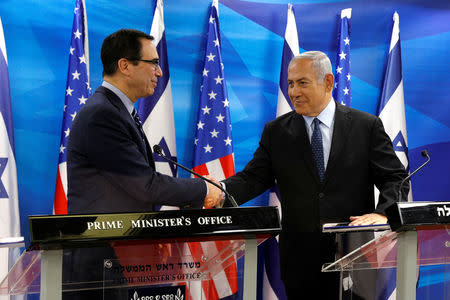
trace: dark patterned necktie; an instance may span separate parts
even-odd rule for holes
[[[136,125],[138,128],[140,132],[142,140],[145,146],[144,149],[144,153],[147,157],[147,159],[153,169],[155,169],[155,165],[150,145],[146,137],[145,133],[143,129],[142,123],[138,115],[136,110],[133,107],[132,116]]]
[[[142,123],[138,115],[136,110],[133,107],[132,116],[141,134],[142,139],[144,140],[145,136],[145,132],[144,134]]]
[[[316,118],[313,121],[314,124],[314,128],[311,139],[311,145],[314,158],[315,159],[318,172],[320,178],[320,182],[323,182],[323,180],[325,172],[324,160],[323,147],[322,136],[321,131],[319,126],[320,124],[320,120]]]

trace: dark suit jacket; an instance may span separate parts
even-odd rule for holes
[[[151,150],[147,140],[142,138],[141,134],[132,117],[118,97],[107,88],[99,87],[87,103],[79,112],[72,124],[67,149],[68,191],[68,213],[77,214],[151,211],[154,204],[180,206],[202,207],[206,191],[206,186],[202,179],[182,179],[170,177],[156,172]],[[101,299],[103,295],[103,259],[117,259],[112,248],[106,242],[104,247],[72,249],[65,249],[64,254],[63,283],[70,283],[70,287],[79,282],[90,282],[81,286],[94,289],[63,294],[63,299]],[[125,299],[128,291],[121,289],[105,289],[105,299]]]
[[[407,174],[393,150],[392,144],[384,129],[380,119],[372,115],[337,104],[331,150],[323,184],[320,183],[303,117],[294,111],[286,114],[266,124],[258,148],[244,170],[225,180],[226,188],[241,204],[260,194],[277,182],[281,196],[282,218],[282,232],[279,239],[282,277],[284,281],[296,280],[296,274],[308,265],[318,271],[323,259],[332,259],[332,249],[326,254],[320,253],[320,241],[321,223],[329,221],[348,221],[348,217],[373,212],[383,213],[385,208],[395,201],[399,183]],[[374,205],[374,183],[381,192],[377,209]]]
[[[110,90],[100,86],[79,112],[74,121],[71,129],[67,149],[68,191],[68,213],[105,213],[151,211],[154,204],[180,206],[190,205],[201,209],[206,193],[206,184],[200,179],[182,179],[170,177],[156,172],[151,150],[146,139],[143,139],[132,117],[118,97]]]

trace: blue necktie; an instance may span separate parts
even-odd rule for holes
[[[324,160],[323,147],[322,136],[321,131],[319,126],[320,124],[320,120],[316,118],[313,121],[314,124],[314,128],[311,139],[311,145],[314,158],[315,159],[318,172],[320,180],[320,182],[323,182],[323,180],[325,172]]]

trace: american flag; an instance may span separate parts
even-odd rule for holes
[[[202,175],[209,174],[218,180],[222,180],[234,174],[234,163],[229,104],[225,80],[221,55],[218,17],[217,6],[218,1],[214,0],[211,9],[209,20],[208,35],[204,68],[202,72],[202,80],[200,100],[198,116],[196,126],[196,135],[194,143],[194,170]]]
[[[86,12],[84,0],[76,0],[69,53],[69,64],[66,89],[65,94],[65,101],[61,137],[55,193],[54,204],[54,214],[67,214],[67,167],[66,148],[71,126],[78,112],[85,103],[91,94],[91,89],[89,79],[89,54],[88,41]]]
[[[288,66],[293,57],[300,54],[297,25],[295,19],[295,13],[291,4],[288,4],[287,15],[287,20],[285,32],[281,66],[278,95],[277,110],[276,116],[278,117],[293,110],[293,107],[288,95]],[[259,246],[259,250],[263,260],[263,265],[262,300],[282,300],[287,299],[285,288],[280,276],[279,254],[278,237],[269,239]],[[281,218],[281,199],[277,184],[270,190],[269,205],[278,207]]]
[[[338,102],[346,106],[351,107],[351,82],[350,59],[350,25],[351,13],[352,9],[348,8],[341,11],[341,18],[339,34],[339,42],[338,46],[336,63],[335,82],[333,93],[333,98]]]
[[[202,175],[210,175],[218,180],[222,180],[234,174],[234,162],[230,118],[229,103],[224,75],[224,67],[222,62],[218,15],[218,0],[214,0],[211,7],[209,19],[208,33],[204,67],[202,75],[201,93],[194,145],[194,170]],[[235,294],[237,290],[237,270],[235,260],[229,267],[215,275],[211,281],[203,284],[203,293],[208,295],[203,299],[220,299]],[[215,252],[220,253],[229,246],[229,242],[215,242],[213,246],[209,243],[200,243],[200,253],[206,252],[211,253],[214,247]],[[199,253],[197,249],[190,248],[192,253]]]

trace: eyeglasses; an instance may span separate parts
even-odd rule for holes
[[[140,61],[152,64],[154,65],[154,70],[156,71],[159,67],[159,59],[156,58],[151,60],[139,59],[127,59],[129,60],[136,61]]]

